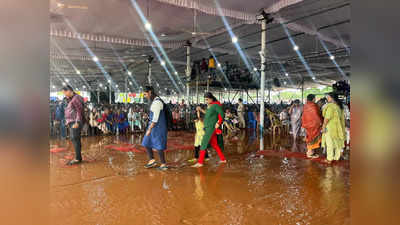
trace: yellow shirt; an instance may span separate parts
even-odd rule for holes
[[[198,120],[199,121],[195,122],[196,131],[195,138],[195,147],[200,146],[204,135],[205,134],[204,127],[204,123],[202,121]]]
[[[209,68],[215,68],[215,62],[214,58],[210,58],[212,59],[209,59],[209,65],[208,63]]]
[[[328,103],[325,108],[324,106],[323,113],[323,117],[327,119],[329,119],[329,121],[326,126],[327,132],[322,134],[322,146],[326,146],[327,145],[326,140],[327,136],[332,139],[333,143],[333,144],[339,148],[343,148],[344,146],[344,142],[346,137],[345,128],[344,115],[343,110],[341,110],[339,106],[333,103]]]

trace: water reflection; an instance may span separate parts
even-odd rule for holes
[[[149,170],[142,168],[146,161],[146,154],[137,152],[121,152],[110,149],[109,145],[130,145],[139,144],[141,139],[139,135],[115,137],[110,136],[83,138],[83,156],[93,161],[74,167],[65,167],[60,161],[73,153],[70,145],[68,151],[52,154],[50,158],[51,208],[52,224],[72,225],[93,224],[121,225],[132,224],[205,224],[329,224],[333,221],[338,224],[346,224],[349,220],[349,169],[345,167],[327,166],[303,159],[272,156],[256,157],[255,153],[258,149],[257,133],[242,131],[235,136],[225,139],[226,147],[224,152],[228,160],[228,164],[219,164],[215,152],[210,151],[212,158],[205,167],[195,169],[188,167],[187,159],[194,157],[192,150],[176,150],[167,152],[167,160],[172,166],[171,170],[164,172],[153,169]],[[287,138],[266,136],[264,142],[269,149],[280,150],[302,151],[302,143],[293,148],[291,142]],[[171,140],[183,145],[191,145],[194,141],[192,135],[176,133],[171,133]],[[49,144],[53,146],[68,146],[67,142],[53,141]]]

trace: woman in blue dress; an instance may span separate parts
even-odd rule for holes
[[[146,86],[144,92],[144,97],[151,102],[149,120],[149,124],[142,142],[142,145],[146,148],[148,156],[150,160],[145,166],[145,168],[152,168],[156,166],[156,162],[153,153],[153,149],[157,151],[159,155],[161,163],[159,170],[167,170],[164,150],[166,150],[167,144],[167,134],[168,130],[166,117],[164,109],[164,104],[160,97],[158,97],[151,86]]]
[[[127,120],[124,112],[123,112],[119,109],[118,108],[117,115],[118,121],[118,125],[119,133],[125,134],[126,132],[126,130],[129,126],[129,124]]]

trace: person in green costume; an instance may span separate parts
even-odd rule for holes
[[[203,165],[206,152],[206,149],[210,146],[215,149],[220,159],[220,163],[226,163],[226,160],[222,152],[223,148],[223,141],[222,132],[220,128],[224,120],[224,114],[221,103],[214,97],[212,93],[208,92],[204,96],[208,106],[206,111],[198,109],[204,113],[205,113],[204,122],[204,127],[205,133],[202,140],[200,150],[200,156],[198,162],[191,167],[202,167]]]
[[[327,157],[325,162],[329,164],[333,161],[338,161],[340,158],[342,149],[344,148],[344,144],[346,139],[345,128],[345,123],[342,103],[335,93],[329,93],[327,96],[328,104],[324,105],[323,112],[324,121],[322,129],[323,134],[322,137],[322,146],[326,149],[327,153]]]

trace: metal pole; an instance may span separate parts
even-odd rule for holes
[[[208,78],[207,81],[207,92],[209,92],[210,78]]]
[[[190,119],[188,115],[189,113],[189,107],[190,89],[190,81],[189,83],[191,76],[191,60],[190,56],[191,48],[191,43],[189,42],[188,41],[186,46],[187,50],[187,60],[186,75],[187,79],[186,80],[186,105],[187,103],[186,112],[186,124],[188,128],[189,123],[189,119]]]
[[[100,104],[100,92],[101,91],[97,90],[97,103]]]
[[[109,87],[109,104],[111,105],[112,104],[111,93],[111,87],[112,87],[110,82]]]
[[[256,89],[256,104],[260,103],[259,102],[258,93],[258,89]]]
[[[152,80],[151,79],[152,70],[152,66],[151,62],[149,63],[148,64],[148,82],[151,87]]]
[[[128,96],[127,92],[128,88],[127,85],[128,75],[125,80],[125,105],[126,105],[128,101],[127,100],[127,96]]]
[[[304,104],[304,79],[302,79],[302,84],[301,91],[302,95],[301,93],[302,97],[302,104]]]
[[[271,88],[269,88],[268,91],[268,103],[271,104]]]
[[[199,74],[197,74],[196,81],[196,104],[199,104]]]
[[[266,36],[267,20],[265,17],[262,21],[262,27],[261,48],[261,85],[260,83],[261,91],[261,98],[264,99],[265,91],[266,61]],[[263,138],[264,132],[264,116],[265,106],[264,101],[262,101],[260,106],[260,151],[264,150],[264,136]]]

